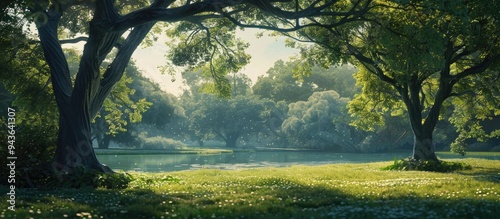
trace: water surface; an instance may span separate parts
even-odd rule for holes
[[[340,163],[361,163],[370,162],[389,161],[393,160],[396,155],[398,159],[411,155],[408,153],[381,153],[371,154],[337,153],[302,151],[261,151],[257,152],[243,152],[212,154],[168,154],[126,155],[116,155],[110,154],[102,155],[98,155],[99,160],[105,164],[116,170],[153,172],[168,171],[176,171],[205,168],[224,169],[235,169],[265,167],[282,167],[301,164],[302,165],[314,165]],[[443,155],[442,158],[460,158],[450,155]],[[487,157],[490,159],[499,159],[497,156]]]

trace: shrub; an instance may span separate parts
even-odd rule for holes
[[[132,175],[125,173],[106,173],[94,170],[90,170],[82,168],[76,168],[69,172],[63,173],[59,172],[55,172],[49,166],[45,167],[37,167],[24,170],[24,175],[22,176],[24,184],[20,185],[20,187],[47,188],[96,188],[119,189],[124,189],[128,187],[128,185],[133,179]]]
[[[5,158],[9,156],[13,156],[17,157],[16,162],[16,174],[22,178],[16,178],[16,184],[24,185],[28,182],[24,182],[26,171],[37,166],[42,166],[49,162],[53,156],[57,139],[57,127],[52,126],[34,125],[21,125],[15,128],[15,137],[14,148],[15,154],[8,154],[7,145],[2,143],[0,147],[0,153],[1,157]],[[6,129],[0,125],[0,139],[6,142],[8,138],[5,131]],[[9,175],[8,168],[0,168],[0,175],[5,176]],[[8,163],[7,159],[2,159],[1,163],[3,167]],[[4,184],[8,180],[1,180],[0,184]]]
[[[147,137],[145,134],[141,133],[138,137],[139,142],[141,150],[142,149],[175,149],[183,147],[187,146],[185,144],[179,141],[172,139],[160,136],[151,137]]]
[[[458,162],[438,161],[426,160],[426,161],[411,159],[413,158],[409,158],[398,160],[395,156],[394,162],[392,165],[382,168],[384,170],[408,170],[406,171],[415,170],[421,171],[442,172],[452,172],[460,170],[468,170],[473,168],[469,164]]]

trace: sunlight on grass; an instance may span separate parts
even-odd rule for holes
[[[338,164],[318,166],[295,166],[284,168],[264,168],[237,170],[224,170],[204,169],[193,171],[154,173],[142,173],[132,172],[134,179],[126,190],[79,190],[75,189],[53,190],[18,190],[16,215],[20,218],[201,218],[349,218],[492,218],[500,213],[500,163],[496,161],[477,159],[464,159],[474,168],[453,173],[441,173],[410,171],[382,171],[381,168],[391,163],[386,162],[355,164]],[[10,211],[3,210],[0,214],[1,218],[14,218]],[[2,208],[6,210],[6,203],[1,203]]]

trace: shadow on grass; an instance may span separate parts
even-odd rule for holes
[[[455,197],[423,197],[409,192],[380,195],[359,194],[339,188],[334,189],[326,184],[320,185],[304,184],[293,180],[276,177],[263,177],[262,179],[252,180],[231,181],[226,183],[185,185],[183,191],[170,189],[168,185],[160,192],[149,189],[107,190],[84,189],[40,190],[21,189],[16,192],[16,212],[2,211],[0,216],[7,218],[81,218],[149,218],[301,218],[445,218],[492,218],[500,213],[500,202],[489,199],[475,199]],[[4,195],[7,189],[1,186],[0,190]],[[2,201],[1,207],[6,210],[6,202]],[[183,183],[174,182],[177,187]]]
[[[457,174],[468,176],[469,176],[476,180],[481,181],[485,181],[497,183],[500,183],[500,169],[498,168],[487,167],[473,166],[473,171],[458,171]]]

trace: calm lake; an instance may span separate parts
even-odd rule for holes
[[[116,170],[153,172],[168,171],[175,171],[206,168],[219,169],[235,169],[265,167],[281,167],[293,165],[314,165],[338,163],[356,163],[386,161],[392,161],[396,155],[398,159],[411,155],[408,153],[387,153],[365,154],[343,153],[313,152],[309,151],[260,151],[256,152],[241,152],[214,154],[167,154],[127,155],[121,155],[105,154],[97,155],[100,161],[105,164]],[[475,157],[499,160],[500,158],[495,152],[495,156],[465,156],[468,157]],[[461,158],[461,156],[453,155],[438,155],[442,158]]]

